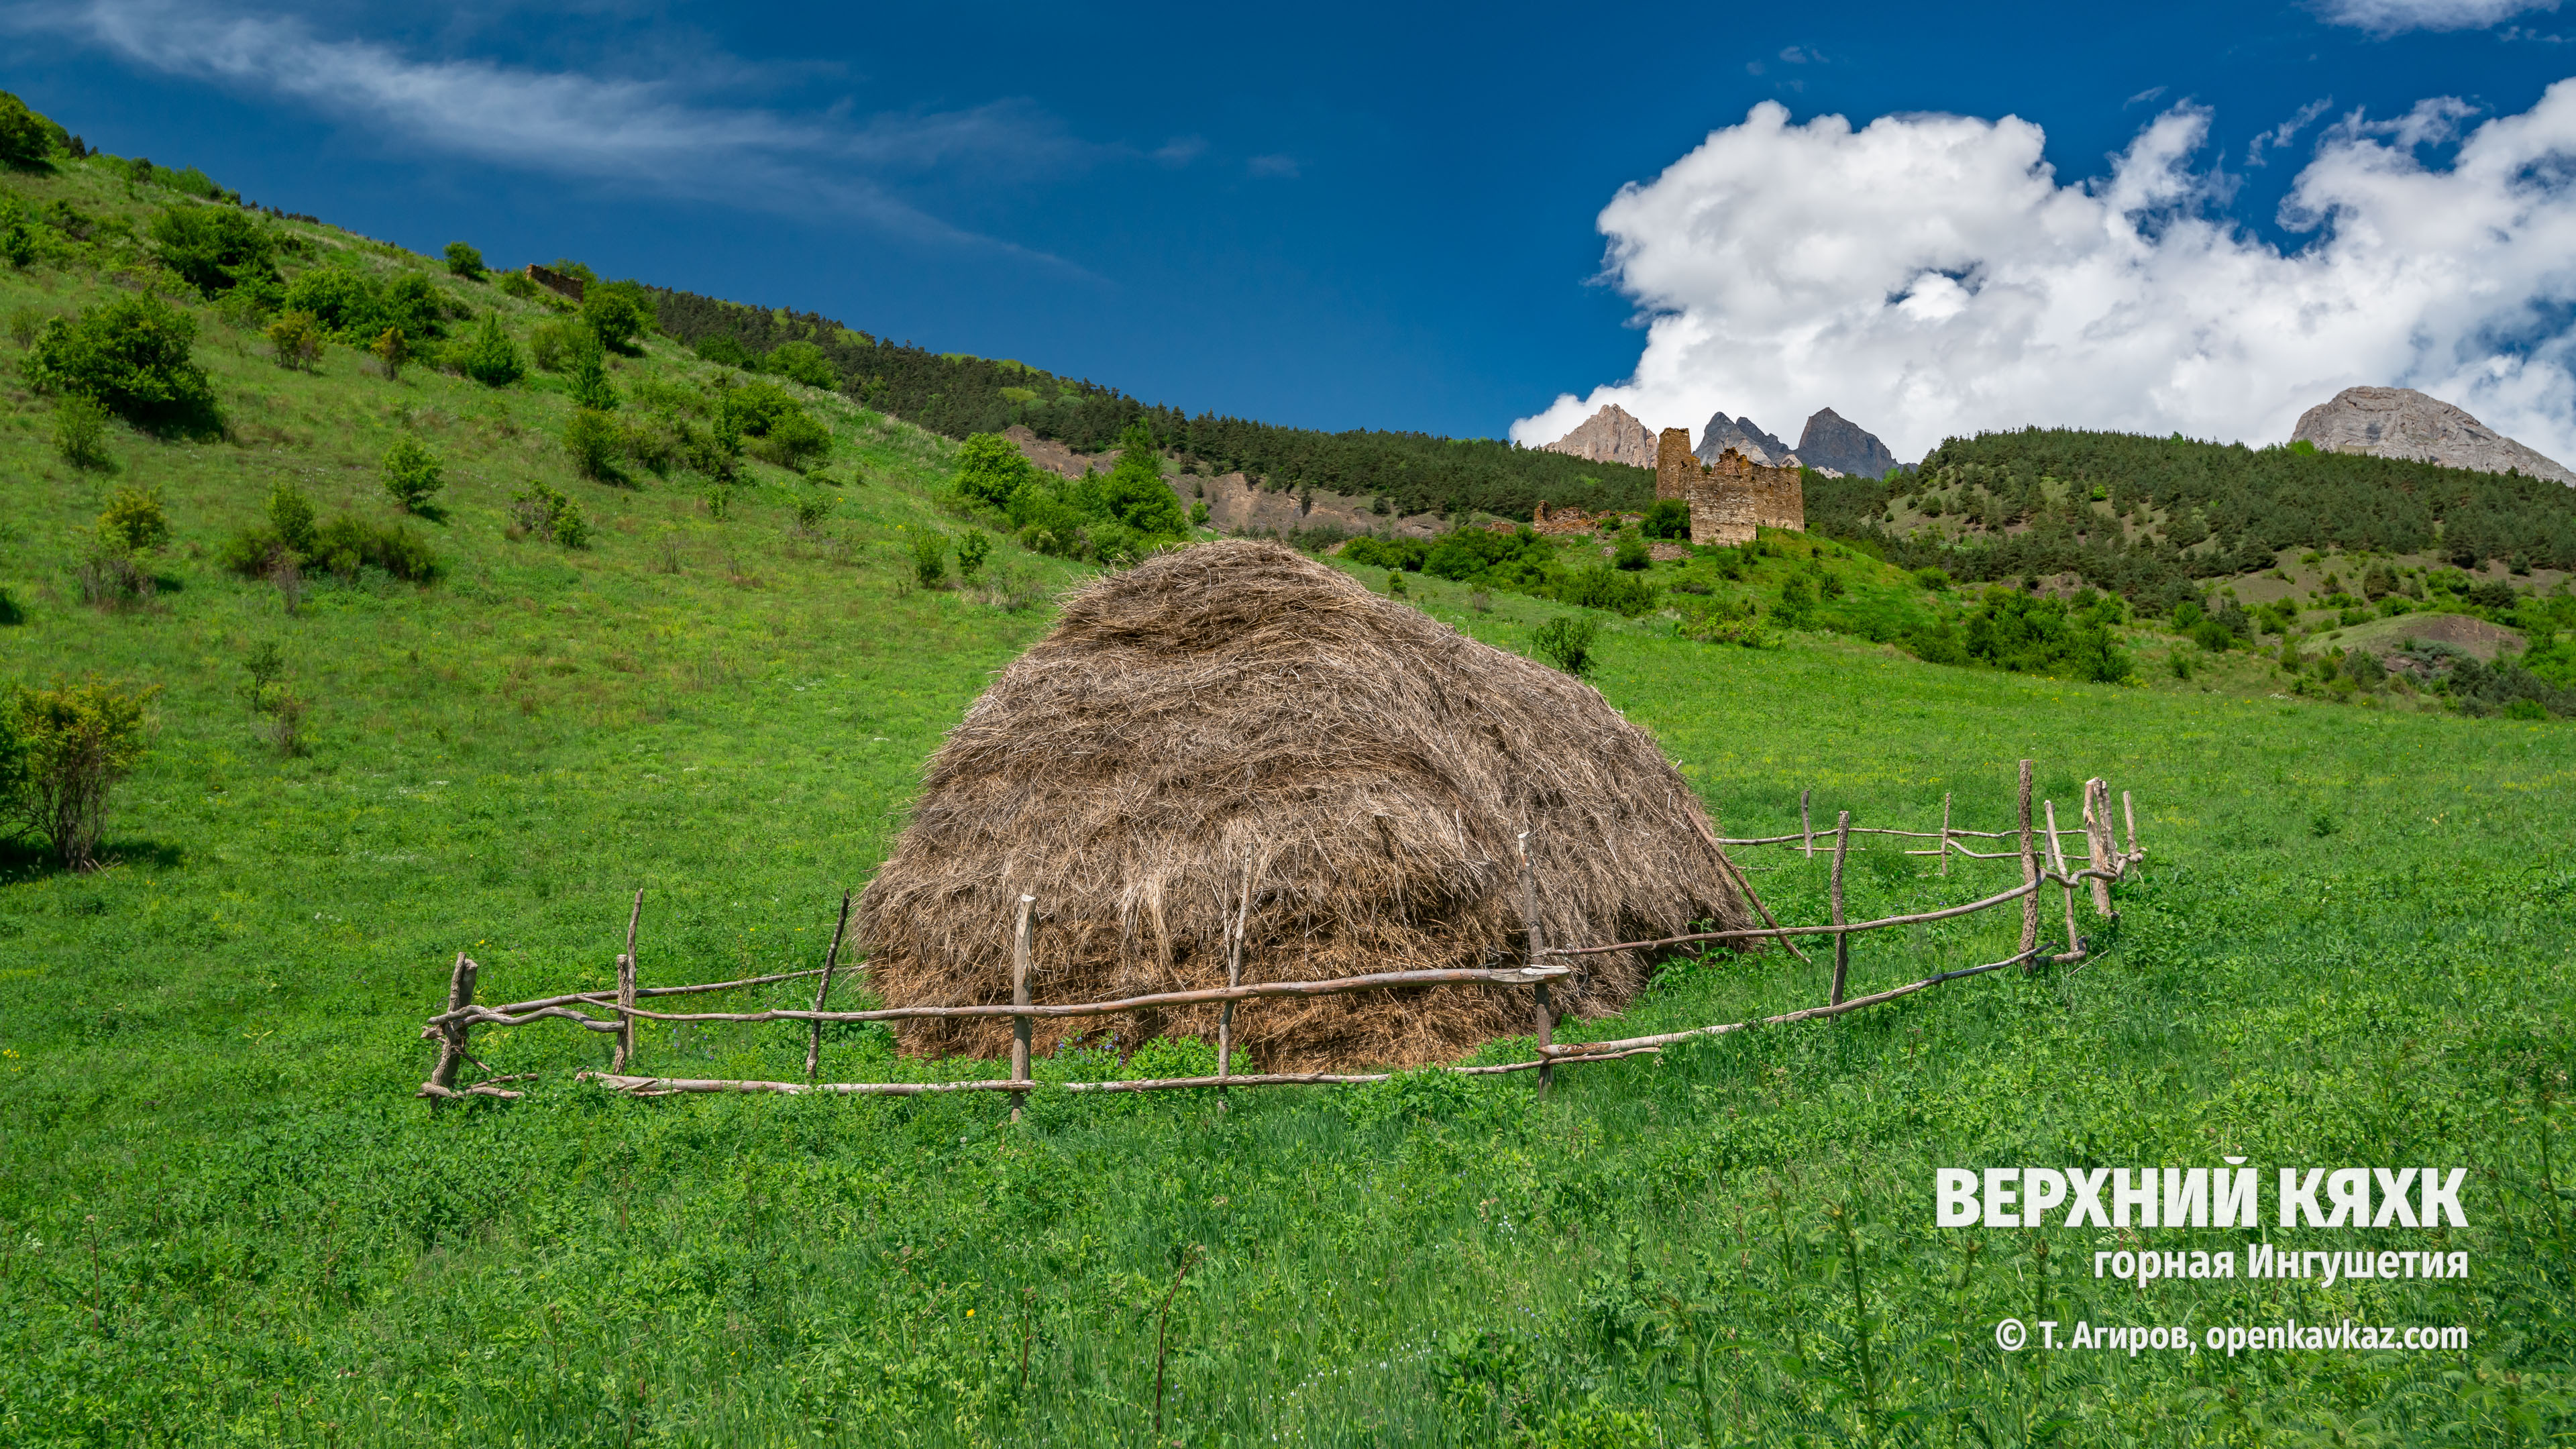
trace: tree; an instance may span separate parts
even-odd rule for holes
[[[37,334],[21,367],[29,383],[40,389],[89,397],[131,420],[211,429],[217,412],[210,382],[191,356],[196,334],[195,319],[158,297],[144,293],[83,310],[76,319],[51,318]]]
[[[438,454],[409,432],[396,437],[381,462],[381,474],[386,491],[408,512],[418,514],[424,511],[432,497],[443,488],[443,463]]]
[[[128,555],[157,549],[167,542],[170,530],[158,493],[128,485],[117,490],[98,520],[96,531],[101,544],[112,551]]]
[[[13,826],[44,836],[58,863],[66,869],[93,870],[113,787],[130,774],[145,752],[149,730],[145,707],[158,690],[130,688],[93,679],[81,684],[15,690],[0,713],[9,742],[0,749],[0,782],[14,785],[8,804]]]
[[[389,326],[383,330],[369,346],[369,351],[376,357],[387,381],[398,380],[402,366],[409,357],[409,347],[402,331],[398,328]]]
[[[635,338],[655,327],[655,310],[650,294],[638,283],[631,281],[586,284],[580,315],[604,347],[623,352],[632,351]]]
[[[493,387],[506,387],[518,381],[525,375],[525,360],[519,348],[503,328],[497,313],[486,313],[460,361],[461,369],[469,378]]]
[[[969,436],[960,448],[955,484],[961,494],[974,502],[997,508],[1006,508],[1013,493],[1030,478],[1033,469],[1015,443],[1000,434],[980,433]]]
[[[1145,535],[1182,536],[1187,532],[1187,521],[1176,496],[1160,472],[1160,453],[1142,420],[1130,425],[1120,436],[1120,457],[1109,475],[1097,485],[1100,509],[1112,519]]]
[[[166,209],[153,219],[151,237],[163,263],[209,299],[246,282],[273,278],[277,241],[274,233],[255,215],[234,207],[185,205]]]
[[[828,391],[838,390],[841,380],[839,372],[818,346],[810,341],[797,340],[781,344],[769,353],[764,364],[768,370],[812,387]]]
[[[44,162],[62,143],[62,128],[30,108],[14,94],[0,90],[0,159],[12,164],[29,165]]]
[[[289,310],[279,314],[262,329],[262,335],[270,344],[278,365],[292,369],[310,368],[319,360],[323,345],[323,331],[314,315],[301,310]]]
[[[572,339],[572,363],[570,378],[572,395],[578,408],[601,411],[614,410],[618,405],[617,392],[606,376],[603,344],[595,334],[585,329],[578,329]]]
[[[478,249],[463,241],[448,243],[444,251],[445,263],[452,274],[463,279],[480,281],[486,270],[484,260]]]
[[[566,423],[563,434],[563,444],[577,471],[586,477],[602,481],[615,481],[619,476],[615,461],[624,440],[615,420],[606,413],[592,408],[577,408]]]

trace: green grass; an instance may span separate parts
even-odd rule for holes
[[[789,479],[765,468],[721,523],[680,478],[623,490],[575,480],[547,441],[566,404],[544,384],[500,394],[423,371],[389,386],[334,348],[317,375],[283,373],[212,324],[203,355],[247,445],[112,436],[109,475],[51,459],[46,399],[10,396],[0,452],[10,496],[0,573],[29,618],[0,632],[0,680],[92,672],[162,686],[156,749],[119,796],[101,874],[58,875],[21,852],[0,878],[0,1439],[15,1444],[1138,1444],[1153,1436],[1156,1321],[1171,1296],[1163,1439],[1197,1444],[1653,1444],[1724,1443],[2566,1442],[2575,1274],[2565,1177],[2576,731],[1938,668],[1850,639],[1717,649],[1604,615],[1599,688],[1662,742],[1732,834],[1794,829],[1800,789],[1868,824],[2001,826],[2019,757],[2066,810],[2089,774],[2136,793],[2150,863],[2081,972],[1993,973],[1832,1024],[1743,1034],[1530,1082],[1410,1076],[1378,1088],[1112,1099],[1040,1091],[1017,1127],[998,1100],[619,1099],[565,1080],[600,1044],[550,1025],[477,1035],[495,1071],[548,1071],[527,1100],[432,1112],[409,1096],[431,1059],[418,1033],[460,948],[482,962],[485,1000],[608,983],[630,891],[648,891],[641,954],[648,983],[815,964],[838,897],[884,857],[939,735],[1047,618],[904,583],[944,444],[832,402],[845,500],[821,538],[793,534]],[[2230,1153],[2272,1165],[2469,1166],[2468,1281],[2114,1284],[2089,1275],[2094,1233],[1933,1230],[1932,1170],[1978,1164],[2214,1165]],[[379,521],[393,516],[368,472],[405,410],[451,458],[439,583],[321,582],[291,618],[274,588],[218,571],[212,550],[282,476]],[[2469,1324],[2468,1354],[2000,1354],[1990,1332],[2003,1315],[2100,1322]],[[1823,971],[1775,954],[1679,966],[1621,1020],[1567,1024],[1566,1036],[1624,1035],[1817,1003]],[[108,614],[80,606],[69,576],[106,494],[126,482],[161,488],[176,524],[153,608]],[[802,1070],[796,1030],[647,1030],[640,1064],[670,1074],[781,1078]],[[2002,913],[1859,943],[1856,992],[2010,949]],[[1852,863],[1855,913],[1969,899],[2008,875],[1872,849]],[[281,758],[239,696],[245,656],[274,640],[314,708],[310,755]],[[1557,607],[1409,576],[1419,606],[1512,649]],[[507,496],[536,477],[575,495],[600,528],[585,552],[505,537]],[[2155,1247],[2431,1247],[2429,1233],[2162,1232]],[[992,1075],[995,1064],[895,1059],[881,1031],[830,1038],[833,1076]],[[1776,850],[1744,859],[1785,919],[1822,915],[1822,869]],[[86,272],[0,278],[0,302],[66,307],[103,290]],[[1072,572],[1002,545],[991,564],[1060,586]],[[1096,1049],[1044,1065],[1060,1077],[1120,1070]]]

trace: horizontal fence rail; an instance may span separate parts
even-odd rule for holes
[[[2081,825],[2061,829],[2049,800],[2034,819],[2031,760],[2019,769],[2018,829],[1980,832],[1952,825],[1949,795],[1937,833],[1853,825],[1847,810],[1822,832],[1814,827],[1810,794],[1802,791],[1800,834],[1739,839],[1707,837],[1722,847],[1785,847],[1830,855],[1829,920],[1820,924],[1737,928],[1607,944],[1550,946],[1541,940],[1536,879],[1522,834],[1518,866],[1528,963],[1511,967],[1399,971],[1315,980],[1243,983],[1241,977],[1254,883],[1250,863],[1227,932],[1227,985],[1092,1002],[1039,1004],[1029,998],[1036,899],[1021,895],[1015,917],[1012,1003],[827,1010],[852,905],[847,893],[823,966],[717,982],[649,988],[636,984],[636,944],[644,893],[636,892],[614,987],[487,1006],[473,1001],[478,965],[460,952],[453,964],[445,1008],[425,1021],[421,1037],[439,1043],[438,1061],[415,1095],[437,1102],[476,1096],[512,1099],[523,1094],[502,1084],[536,1081],[541,1073],[495,1074],[470,1054],[475,1026],[514,1027],[552,1019],[615,1038],[611,1069],[575,1071],[573,1078],[641,1098],[696,1093],[816,1093],[875,1096],[994,1091],[1011,1093],[1015,1120],[1030,1091],[1056,1087],[1072,1093],[1366,1084],[1389,1080],[1394,1072],[1238,1073],[1232,1070],[1232,1019],[1236,1003],[1461,984],[1529,987],[1532,995],[1535,1055],[1527,1060],[1436,1069],[1463,1076],[1533,1072],[1543,1093],[1557,1068],[1653,1055],[1679,1042],[1844,1015],[1899,1000],[1949,982],[2018,966],[2077,965],[2089,959],[2089,944],[2077,931],[2076,895],[2086,890],[2097,918],[2116,919],[2110,888],[2144,860],[2130,795],[2120,795],[2126,844],[2113,840],[2108,786],[2100,778],[2085,782]],[[1793,952],[1800,937],[1819,938],[1833,949],[1830,991],[1825,1004],[1767,1016],[1629,1038],[1557,1044],[1548,983],[1571,974],[1566,958],[1724,942],[1779,941]],[[1215,1076],[1044,1083],[1031,1078],[1028,1047],[1031,1022],[1221,1003]],[[823,1024],[960,1018],[1010,1018],[1015,1029],[1007,1078],[940,1082],[824,1082],[817,1079]],[[1854,835],[1936,840],[1938,848],[1905,853],[1939,856],[1946,877],[1951,858],[2020,861],[2021,883],[1962,905],[1861,921],[1845,920],[1843,878]],[[803,1082],[648,1076],[631,1070],[636,1022],[807,1023],[809,1043]],[[2010,956],[1859,995],[1846,995],[1850,940],[1854,935],[1969,916],[2021,902],[2022,941]],[[658,1011],[637,1004],[643,1000],[750,988],[819,976],[813,1007],[734,1012]],[[2053,885],[2063,894],[2064,949],[2040,945],[2040,898]],[[1959,841],[2014,841],[2016,849],[1977,852]],[[478,1082],[456,1085],[468,1063],[486,1074]],[[2068,842],[2082,846],[2085,865],[2069,866]],[[1747,901],[1767,923],[1772,919],[1745,884]]]

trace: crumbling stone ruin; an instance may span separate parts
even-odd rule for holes
[[[536,264],[527,264],[524,272],[530,280],[547,289],[576,302],[582,301],[585,293],[584,283],[579,279]]]
[[[1643,521],[1640,514],[1607,512],[1592,514],[1573,508],[1554,508],[1542,500],[1535,505],[1530,529],[1544,536],[1562,536],[1592,532],[1606,526],[1614,529],[1623,525]]]
[[[1770,467],[1751,461],[1732,448],[1725,449],[1713,464],[1703,464],[1693,453],[1689,430],[1674,428],[1660,432],[1657,462],[1657,497],[1686,501],[1690,510],[1693,545],[1738,545],[1753,540],[1759,527],[1804,531],[1803,489],[1798,467]]]

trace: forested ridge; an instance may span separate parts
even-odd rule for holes
[[[1153,405],[1091,380],[1065,378],[1013,361],[935,352],[850,329],[818,314],[751,307],[685,292],[655,289],[660,329],[684,343],[721,357],[736,348],[753,361],[789,342],[813,343],[839,372],[843,390],[867,405],[955,439],[1023,424],[1036,434],[1087,452],[1111,449],[1129,423],[1140,420],[1185,463],[1215,475],[1238,470],[1281,491],[1319,489],[1374,500],[1385,514],[1483,512],[1527,520],[1538,501],[1591,509],[1642,509],[1655,496],[1653,471],[1514,446],[1508,442],[1369,430],[1330,433]]]
[[[2576,491],[2540,478],[2476,472],[2396,459],[2081,430],[2034,428],[1948,440],[1913,473],[1879,481],[1808,477],[1808,525],[1818,531],[1866,541],[1905,567],[1939,566],[1970,580],[2071,573],[2134,598],[2178,597],[2195,580],[2270,569],[2285,549],[2437,555],[2463,568],[2501,560],[2517,568],[2576,568]]]

